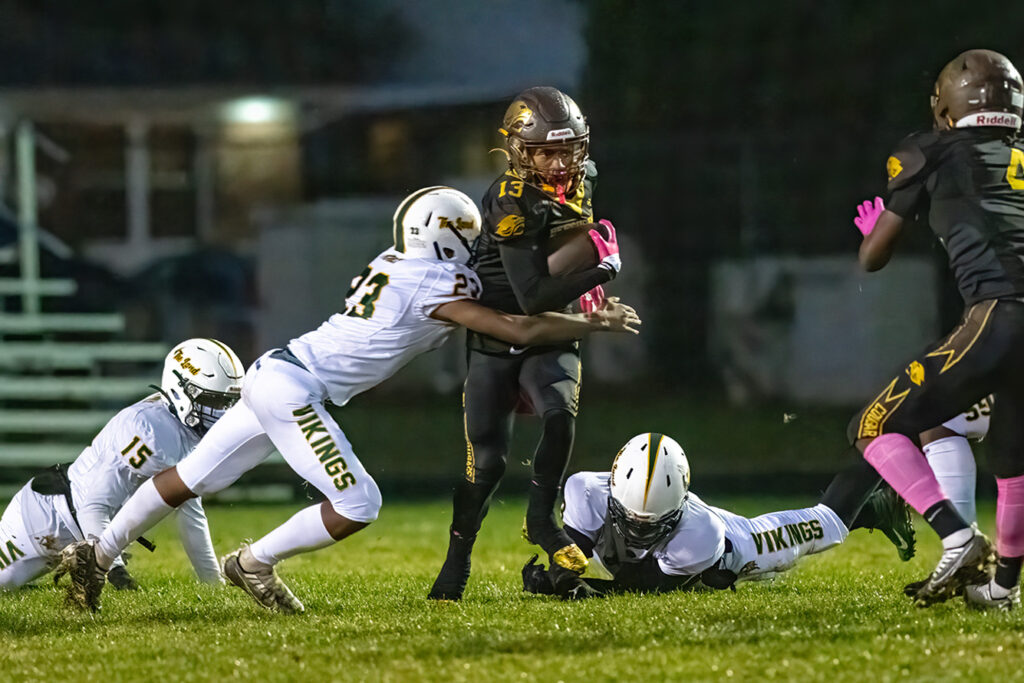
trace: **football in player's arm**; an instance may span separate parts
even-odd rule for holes
[[[505,137],[509,168],[494,181],[482,200],[483,228],[476,250],[476,270],[483,287],[481,303],[507,313],[528,314],[564,310],[579,299],[583,311],[600,310],[606,303],[601,286],[615,277],[621,266],[615,229],[608,223],[595,227],[592,203],[597,171],[588,154],[590,130],[576,102],[555,88],[537,87],[521,92],[506,110],[500,131]],[[578,577],[588,561],[555,520],[555,506],[572,450],[582,374],[578,343],[511,343],[487,332],[471,332],[467,339],[469,351],[463,403],[467,446],[464,476],[456,486],[447,555],[427,597],[439,600],[460,600],[470,575],[472,548],[493,494],[504,474],[515,411],[533,413],[543,422],[540,442],[533,457],[524,530],[527,537],[541,548],[564,577],[560,585],[581,587]],[[553,276],[548,263],[557,261],[557,248],[568,234],[585,230],[593,246],[593,263],[572,258],[560,276]]]
[[[14,496],[0,519],[0,589],[16,589],[46,574],[58,564],[62,546],[101,535],[117,511],[143,482],[187,456],[203,434],[240,395],[243,366],[231,349],[213,339],[189,339],[177,345],[166,357],[160,391],[121,410],[110,420],[70,466],[56,465],[34,477]],[[210,583],[222,582],[204,510],[198,498],[180,509],[177,519],[180,539],[200,581]],[[127,570],[121,557],[116,557],[109,574],[110,582],[118,589],[136,589],[137,583]]]
[[[442,345],[461,324],[520,343],[546,343],[570,340],[595,331],[634,332],[640,321],[631,307],[615,303],[592,315],[551,314],[534,318],[504,314],[475,303],[481,288],[475,273],[467,267],[472,243],[480,231],[480,215],[470,198],[450,187],[429,187],[412,194],[399,205],[393,223],[394,246],[378,255],[354,282],[345,300],[345,310],[332,316],[318,328],[291,340],[286,347],[265,352],[245,373],[241,399],[211,429],[186,459],[142,485],[95,543],[76,543],[62,552],[72,574],[72,601],[83,608],[98,609],[106,572],[125,547],[170,512],[195,497],[223,489],[278,450],[295,472],[322,492],[327,500],[305,508],[263,537],[227,555],[220,563],[225,577],[265,608],[291,613],[304,611],[304,606],[275,572],[280,560],[332,545],[375,521],[382,503],[380,490],[325,405],[329,400],[338,407],[388,378],[415,357]]]

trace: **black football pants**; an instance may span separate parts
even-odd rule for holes
[[[563,532],[554,536],[552,524],[555,503],[571,453],[579,398],[581,368],[578,350],[563,347],[544,350],[530,350],[521,355],[492,355],[471,351],[463,398],[467,454],[464,475],[455,492],[452,529],[465,538],[473,537],[480,527],[491,497],[505,471],[516,406],[528,405],[543,421],[543,432],[534,456],[527,521],[531,534],[541,536],[532,539],[550,553],[549,547],[567,545]]]
[[[851,443],[886,433],[901,433],[918,443],[919,433],[936,426],[969,409],[975,402],[991,393],[999,394],[993,410],[988,438],[992,444],[989,464],[996,477],[1006,478],[1024,475],[1024,301],[1016,299],[993,299],[980,302],[968,308],[958,326],[948,335],[919,354],[850,422],[848,433]]]

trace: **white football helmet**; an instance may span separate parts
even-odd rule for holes
[[[238,356],[226,345],[214,339],[194,338],[182,342],[175,346],[165,359],[161,385],[161,392],[174,413],[182,423],[202,434],[229,408],[237,402],[241,394],[241,385],[245,370]]]
[[[650,548],[670,534],[681,518],[690,483],[690,473],[687,459],[682,448],[673,438],[657,433],[644,433],[629,440],[618,453],[612,466],[610,482],[609,512],[614,529],[626,540],[628,546],[638,548]]]
[[[394,246],[396,250],[415,258],[463,263],[468,262],[472,255],[473,243],[480,234],[481,218],[475,203],[465,194],[450,187],[435,186],[421,189],[411,194],[403,200],[396,210],[393,221]]]

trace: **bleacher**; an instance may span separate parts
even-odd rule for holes
[[[125,318],[119,313],[64,313],[12,312],[15,298],[21,298],[30,286],[43,299],[74,295],[76,288],[75,281],[45,279],[30,283],[20,279],[0,279],[0,463],[5,467],[35,467],[73,460],[111,416],[124,406],[151,392],[148,385],[158,382],[167,347],[162,343],[124,341]]]

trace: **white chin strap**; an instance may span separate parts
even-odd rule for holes
[[[960,128],[990,126],[1003,127],[1015,129],[1020,129],[1022,122],[1021,116],[1003,112],[979,112],[962,118],[956,122],[955,127]]]

